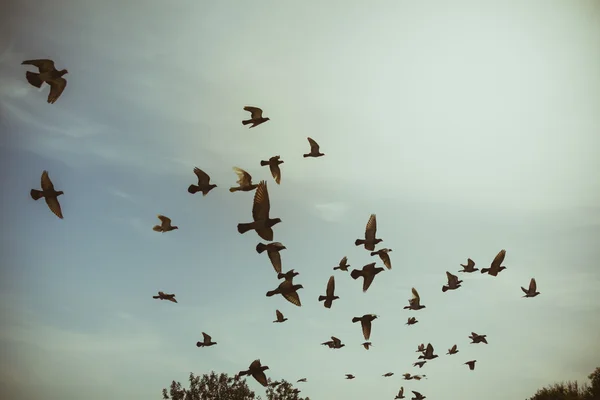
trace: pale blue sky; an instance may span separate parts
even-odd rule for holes
[[[393,398],[400,386],[423,393],[429,399],[523,399],[554,380],[582,379],[600,364],[600,275],[597,262],[600,255],[600,3],[596,1],[253,1],[52,1],[14,0],[0,18],[0,88],[1,264],[0,397],[49,400],[100,399],[152,399],[173,380],[185,382],[190,371],[237,373],[259,357],[273,379],[309,379],[298,387],[313,400]],[[236,223],[250,221],[252,194],[227,191],[235,183],[234,164],[269,182],[272,216],[284,220],[274,228],[275,239],[288,247],[281,253],[284,270],[297,269],[302,308],[264,294],[279,284],[265,254],[256,254],[257,234],[237,234]],[[378,235],[392,251],[393,270],[381,273],[365,295],[347,273],[335,271],[338,300],[329,311],[316,301],[338,261],[345,255],[354,269],[376,260],[354,245],[372,212],[378,214]],[[47,87],[39,91],[27,84],[22,60],[48,57],[69,71],[67,88],[55,105],[46,104]],[[457,271],[469,256],[482,268],[504,247],[507,269],[495,278],[477,273],[466,277],[460,290],[442,294],[446,270]],[[28,197],[45,168],[60,191],[64,220],[57,219],[44,204]],[[196,165],[211,175],[218,187],[205,197],[186,193]],[[382,316],[373,323],[372,350],[363,350],[361,331],[350,318],[369,312]],[[412,368],[417,344],[431,342],[441,356],[420,370]],[[251,130],[241,125],[245,105],[261,106],[271,121]],[[277,186],[258,161],[279,153],[283,158],[281,186]],[[170,216],[181,229],[164,235],[152,231],[158,212]],[[403,309],[414,285],[427,308],[414,314]],[[307,135],[319,141],[325,158],[302,159],[308,150]],[[536,277],[541,296],[523,300],[520,288]],[[319,345],[334,334],[348,346],[336,352]],[[176,293],[179,305],[151,299],[158,290]],[[194,347],[205,330],[219,345],[204,349]],[[470,331],[488,335],[489,345],[468,345]],[[422,382],[400,380],[403,372],[428,374]],[[290,321],[273,325],[277,307]],[[455,342],[461,351],[455,356],[444,355]],[[417,326],[403,325],[411,314],[419,318]],[[251,379],[249,386],[264,397],[264,389]],[[477,358],[473,373],[462,363]],[[347,372],[358,376],[353,382],[342,379]]]

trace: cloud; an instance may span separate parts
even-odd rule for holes
[[[341,220],[346,214],[350,208],[347,204],[340,202],[331,202],[327,203],[315,204],[315,208],[319,217],[328,222],[336,222]]]

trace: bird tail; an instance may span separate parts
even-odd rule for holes
[[[378,253],[374,251],[369,253],[371,254],[369,255],[373,256],[377,254]]]
[[[266,245],[262,243],[258,243],[256,247],[256,251],[260,254],[264,252],[267,248],[267,245]]]
[[[279,272],[277,276],[279,278],[277,279],[281,279],[285,278],[285,274],[284,274],[280,272],[280,274]]]
[[[200,189],[199,186],[191,184],[188,188],[188,192],[192,194],[194,194],[201,190]]]
[[[39,76],[41,74],[28,71],[26,73],[26,78],[29,83],[33,86],[39,88],[40,88],[43,83]]]
[[[241,376],[249,375],[249,371],[241,371],[238,374],[238,376],[242,377]]]
[[[198,347],[204,347],[204,344],[201,342],[197,342],[196,345]]]
[[[445,292],[448,290],[448,286],[444,285],[442,288],[442,291]]]
[[[360,270],[355,269],[353,270],[352,270],[351,274],[350,274],[352,278],[356,280],[357,279],[361,276],[362,276],[362,274]]]
[[[30,194],[33,199],[36,200],[41,199],[39,198],[43,197],[43,192],[39,190],[33,189],[31,189]]]
[[[247,120],[243,120],[242,123],[243,125],[247,125],[253,122],[253,120],[251,119]]]
[[[353,317],[352,320],[353,323],[360,321],[360,318],[358,317]]]
[[[228,190],[233,193],[234,192],[238,191],[241,189],[238,187],[232,187]]]
[[[277,295],[277,291],[275,290],[270,290],[272,291],[268,291],[266,294],[267,297],[270,297],[275,295],[276,293]]]
[[[261,160],[260,164],[261,166],[265,166],[269,165],[269,162],[267,161]]]
[[[482,268],[481,271],[482,274],[487,273],[489,270],[489,268]]]
[[[253,229],[253,223],[239,223],[237,226],[238,232],[241,234],[243,234]]]
[[[333,270],[337,270],[342,269],[338,266],[337,266],[333,268]]]
[[[154,231],[161,232],[163,231],[161,226],[157,225],[156,224],[153,228]]]
[[[303,154],[303,157],[306,158],[310,156],[310,154]]]
[[[318,298],[318,301],[322,301],[326,300],[327,297],[325,296],[320,295]]]
[[[153,296],[154,299],[158,299],[161,297],[159,296]]]
[[[360,239],[356,239],[355,244],[357,246],[361,246],[359,245],[365,244],[365,240]]]

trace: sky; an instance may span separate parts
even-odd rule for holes
[[[0,190],[2,236],[0,240],[0,397],[24,399],[140,399],[158,398],[173,379],[186,385],[189,373],[223,372],[234,375],[259,357],[271,379],[309,379],[297,386],[312,399],[392,399],[400,387],[421,392],[429,399],[524,399],[553,381],[584,380],[600,363],[600,271],[597,264],[600,254],[600,2],[596,1],[353,1],[137,1],[11,0],[0,18]],[[266,255],[254,251],[261,239],[253,232],[238,234],[236,223],[250,222],[253,193],[229,193],[236,180],[233,165],[247,170],[255,181],[267,180],[273,217],[281,217],[273,238],[288,247],[281,252],[284,271],[295,268],[303,305],[299,309],[279,296],[264,296],[279,283]],[[366,294],[348,273],[331,270],[346,255],[352,269],[379,260],[355,245],[372,213],[376,214],[381,245],[391,249],[392,269],[380,273]],[[54,105],[46,103],[49,87],[35,88],[26,83],[23,59],[52,58],[59,69],[68,69],[66,90]],[[456,274],[468,257],[486,268],[500,249],[506,249],[505,269],[496,277],[476,273],[465,276],[461,289],[442,293],[446,270]],[[41,171],[47,170],[61,196],[64,221],[56,218],[42,201],[33,202],[28,191],[39,188]],[[187,193],[195,165],[207,172],[218,187],[204,197]],[[351,318],[375,312],[370,351],[363,350],[361,329]],[[270,121],[250,130],[242,125],[246,105],[261,107]],[[417,344],[431,342],[440,356],[420,369],[414,368]],[[281,186],[259,162],[276,154],[283,158]],[[334,274],[338,299],[329,310],[317,301]],[[169,216],[181,229],[163,234],[152,231],[158,213]],[[416,287],[426,308],[417,312],[402,310]],[[305,159],[308,135],[318,141],[325,157]],[[540,296],[524,300],[520,288],[536,277]],[[199,350],[195,345],[204,330],[219,344]],[[336,351],[320,345],[334,334],[347,345]],[[158,290],[176,294],[179,304],[151,299]],[[487,335],[489,345],[468,343],[472,331]],[[428,375],[421,382],[401,380],[404,372]],[[273,325],[277,308],[290,320]],[[249,386],[264,398],[264,387],[248,379]],[[476,370],[470,371],[463,363],[476,358]],[[410,315],[420,320],[415,326],[404,325]],[[459,354],[444,355],[456,342]]]

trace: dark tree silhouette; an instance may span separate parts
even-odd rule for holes
[[[275,387],[268,386],[266,393],[267,400],[311,400],[307,396],[306,398],[302,397],[297,393],[294,392],[295,389],[289,381],[283,380],[276,381],[280,383]]]
[[[556,383],[550,386],[538,390],[536,394],[528,400],[600,400],[600,367],[599,367],[587,377],[591,380],[591,386],[585,383],[581,386],[576,382],[569,381],[569,382]]]

